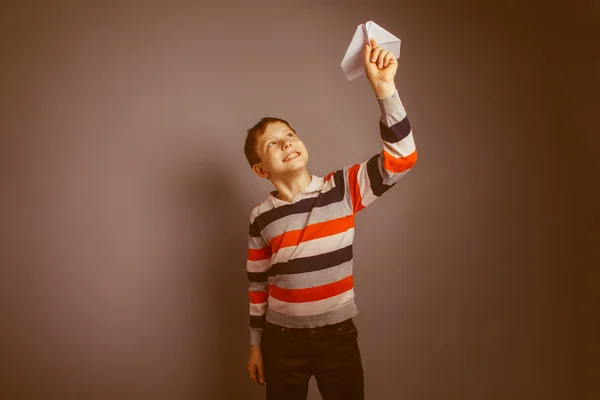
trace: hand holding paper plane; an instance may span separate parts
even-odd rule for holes
[[[341,66],[348,80],[351,81],[365,73],[363,55],[364,47],[365,43],[369,43],[371,38],[375,39],[378,45],[387,51],[393,53],[396,58],[399,58],[401,40],[372,21],[367,22],[358,26],[341,64]]]

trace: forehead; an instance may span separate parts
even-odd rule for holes
[[[266,128],[264,132],[264,136],[280,133],[290,130],[290,129],[287,124],[278,121],[276,122],[270,123]]]

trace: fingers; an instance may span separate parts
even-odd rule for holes
[[[378,46],[374,47],[371,53],[370,61],[373,63],[376,63],[382,51],[386,51],[382,49],[384,48],[382,48]]]
[[[259,382],[260,384],[264,384],[264,373],[262,365],[258,366],[258,376]]]
[[[393,53],[391,52],[386,52],[386,53],[383,58],[383,67],[387,67],[390,63],[391,62],[395,61],[395,57]]]
[[[256,383],[261,385],[265,382],[264,378],[264,374],[263,367],[261,364],[253,364],[248,367],[248,369],[249,375],[251,380]]]
[[[256,383],[258,383],[257,381],[256,370],[254,366],[254,365],[250,366],[249,366],[248,370],[250,378],[250,379]]]
[[[395,62],[395,57],[393,53],[385,50],[380,46],[378,46],[375,39],[371,37],[370,41],[370,45],[366,45],[365,56],[365,62],[368,63],[368,62],[373,63],[377,65],[378,69],[382,69],[386,67],[391,63]]]
[[[263,370],[263,364],[261,351],[259,346],[251,346],[249,359],[248,362],[248,370],[251,380],[256,383],[261,385],[265,382]]]

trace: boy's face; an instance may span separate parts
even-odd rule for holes
[[[308,152],[303,143],[289,127],[285,123],[279,122],[275,122],[268,125],[264,133],[258,138],[256,150],[262,162],[256,165],[252,168],[258,175],[264,178],[279,178],[302,169],[306,166],[308,159]]]

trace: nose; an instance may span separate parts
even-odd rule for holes
[[[287,142],[284,142],[284,146],[283,148],[284,150],[288,148],[288,147],[292,145],[291,144],[289,141],[285,141]]]

